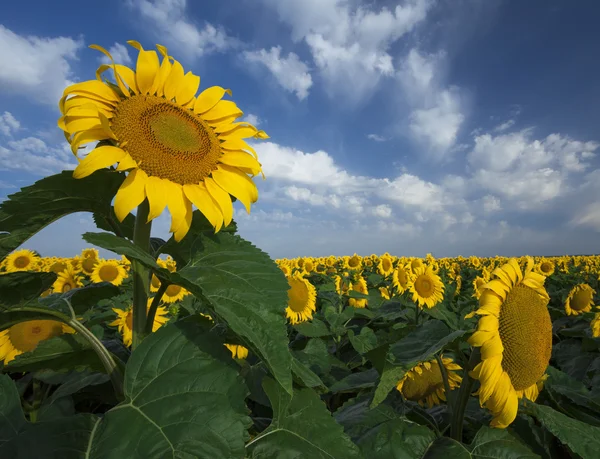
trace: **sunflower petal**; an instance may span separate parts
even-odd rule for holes
[[[138,166],[137,162],[128,154],[126,154],[126,155],[119,163],[118,168],[117,166],[117,171],[125,171],[131,169],[137,168]]]
[[[213,86],[208,88],[199,94],[195,102],[193,110],[197,114],[202,114],[213,108],[223,97],[226,93],[231,96],[232,94],[230,89],[225,89],[221,87],[217,86]]]
[[[250,212],[251,203],[256,202],[258,196],[258,192],[256,186],[248,176],[237,170],[233,167],[225,165],[219,165],[217,169],[212,172],[212,177],[218,185],[230,194],[234,196],[242,202],[249,214]]]
[[[122,222],[132,210],[141,204],[146,197],[145,189],[145,185],[148,178],[147,174],[141,169],[135,169],[130,172],[118,190],[115,198],[114,207],[115,213],[119,221]]]
[[[83,131],[76,133],[71,142],[71,149],[73,154],[77,156],[77,152],[80,146],[96,141],[98,141],[110,138],[111,136],[106,133],[103,128],[92,129]]]
[[[171,71],[166,78],[164,86],[164,97],[170,101],[175,99],[177,92],[179,86],[184,77],[184,70],[182,66],[178,61],[174,61],[171,67]]]
[[[204,181],[208,192],[218,205],[223,216],[224,225],[226,226],[229,225],[232,220],[233,216],[233,207],[230,195],[224,190],[211,178],[207,177]]]
[[[110,146],[101,146],[91,151],[79,164],[73,172],[73,178],[80,179],[90,175],[97,170],[106,168],[120,161],[127,153],[118,147]]]
[[[243,167],[251,171],[255,175],[261,172],[261,164],[253,157],[247,153],[242,151],[225,151],[219,160],[221,163],[236,167]]]
[[[183,200],[185,208],[185,213],[184,217],[181,221],[177,229],[173,234],[175,241],[178,242],[182,240],[188,232],[191,226],[192,219],[193,215],[192,205],[185,195],[183,195]]]
[[[217,203],[208,191],[204,182],[196,185],[184,185],[183,188],[185,194],[190,201],[200,210],[213,226],[215,229],[215,233],[221,229],[223,222],[223,216]]]
[[[136,81],[140,94],[149,94],[152,88],[160,67],[158,56],[155,50],[146,51],[138,42],[139,47],[138,49],[139,53],[136,65]]]
[[[231,116],[239,117],[243,115],[243,113],[237,106],[233,101],[225,100],[220,100],[216,105],[206,112],[202,114],[202,117],[210,122],[211,120],[215,120]]]
[[[200,81],[200,77],[196,75],[189,71],[183,78],[180,84],[177,88],[175,98],[178,104],[184,105],[190,102],[193,98],[197,92],[199,87]]]
[[[150,175],[146,183],[146,193],[149,203],[149,209],[148,222],[161,215],[167,205],[167,187],[164,183],[164,180]]]

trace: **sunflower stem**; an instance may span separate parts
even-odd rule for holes
[[[479,349],[473,349],[468,363],[465,369],[461,385],[458,392],[452,414],[451,431],[451,438],[462,442],[464,416],[466,408],[471,392],[474,381],[469,375],[469,373],[480,359],[480,354]]]
[[[132,350],[135,350],[142,341],[146,335],[147,306],[150,277],[150,270],[146,267],[136,260],[132,260],[133,280],[132,345]],[[149,203],[145,199],[138,207],[135,222],[133,238],[134,244],[145,252],[149,253],[151,228],[151,223],[147,222],[149,213]]]
[[[151,334],[153,327],[155,315],[160,302],[170,283],[166,281],[161,281],[161,284],[152,301],[150,308],[149,307],[146,323],[146,327],[145,331],[146,335]]]
[[[448,377],[448,374],[443,362],[442,358],[440,354],[436,354],[435,358],[439,366],[443,381],[445,391],[447,406],[449,417],[452,421],[453,415],[452,417],[453,411],[453,397],[451,397],[451,394]]]
[[[419,325],[420,309],[419,305],[416,302],[415,305],[415,325],[417,326]]]

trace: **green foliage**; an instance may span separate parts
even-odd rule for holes
[[[7,273],[0,276],[0,310],[5,309],[11,306],[26,303],[36,299],[45,291],[50,288],[56,279],[56,274],[52,273],[34,272],[16,272],[12,273]]]

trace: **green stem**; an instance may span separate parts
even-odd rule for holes
[[[415,325],[417,325],[418,327],[419,322],[420,312],[420,308],[418,304],[416,302],[415,305]]]
[[[160,302],[170,283],[166,281],[161,281],[161,285],[155,295],[148,311],[145,332],[148,335],[152,333],[155,315]]]
[[[480,359],[480,353],[478,348],[473,349],[467,366],[465,369],[461,385],[459,389],[454,408],[451,425],[451,437],[456,440],[462,442],[464,416],[466,408],[471,392],[474,381],[469,375],[469,371],[473,369],[475,365]]]
[[[451,392],[449,384],[448,375],[447,371],[444,365],[440,354],[436,354],[436,360],[439,366],[443,381],[445,391],[447,406],[449,417],[452,421],[453,415],[452,417],[453,409],[453,401],[451,397]]]
[[[150,279],[150,273],[149,269],[136,260],[132,260],[133,280],[133,285],[132,350],[135,350],[145,336],[147,313],[148,292]],[[147,222],[149,211],[149,205],[146,199],[138,207],[135,222],[133,238],[133,243],[145,252],[149,253],[151,228],[151,223]]]

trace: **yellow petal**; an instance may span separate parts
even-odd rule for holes
[[[497,332],[499,328],[499,321],[498,317],[492,315],[488,315],[480,318],[478,324],[478,331],[482,331]]]
[[[164,185],[168,209],[171,215],[171,226],[168,232],[176,232],[181,223],[185,220],[186,212],[183,190],[181,185],[167,180],[163,180],[163,187]]]
[[[97,170],[105,168],[114,164],[122,159],[126,154],[122,149],[112,146],[101,146],[91,151],[79,164],[73,172],[73,178],[80,179],[90,175]]]
[[[187,198],[185,195],[183,197],[185,209],[185,215],[183,219],[180,223],[177,229],[173,234],[175,241],[178,242],[182,240],[188,232],[191,226],[192,218],[193,214],[191,202]]]
[[[164,87],[167,79],[171,71],[172,67],[170,57],[166,53],[166,49],[165,47],[163,56],[163,60],[156,79],[155,81],[156,89],[156,95],[160,97],[164,96]]]
[[[233,151],[237,151],[241,150],[250,152],[257,160],[258,158],[255,150],[250,146],[243,139],[235,138],[229,138],[219,146],[224,150]]]
[[[115,68],[119,75],[131,91],[132,90],[135,94],[139,94],[139,89],[137,85],[135,72],[130,68],[124,65],[119,64],[115,64]]]
[[[87,144],[91,142],[102,140],[110,138],[111,136],[105,132],[103,128],[99,128],[95,129],[87,130],[76,133],[71,142],[71,149],[73,154],[77,155],[77,152],[80,146]]]
[[[145,190],[145,185],[148,178],[147,174],[142,169],[135,169],[129,173],[116,194],[114,205],[115,214],[121,223],[131,211],[142,203],[146,197]]]
[[[486,342],[492,339],[498,332],[496,331],[477,331],[472,334],[472,336],[468,339],[468,343],[472,346],[476,347],[480,347]]]
[[[221,87],[217,86],[213,86],[203,91],[197,98],[194,105],[194,112],[197,114],[202,114],[213,108],[223,97],[226,92],[231,96],[232,94],[230,89],[225,89]]]
[[[156,51],[152,50],[146,51],[140,46],[136,67],[136,81],[140,94],[149,94],[151,90],[160,67],[159,60]]]
[[[197,92],[199,87],[200,81],[200,77],[196,75],[189,71],[183,78],[181,82],[177,87],[175,96],[176,100],[179,104],[184,105],[191,101]]]
[[[220,135],[219,138],[222,140],[227,140],[231,138],[241,138],[239,139],[248,138],[252,138],[257,134],[258,130],[252,126],[247,125],[245,126],[239,126],[231,130]]]
[[[126,155],[120,162],[118,168],[117,166],[117,171],[124,171],[138,167],[138,165],[136,161],[128,154],[126,154]]]
[[[216,105],[202,115],[203,118],[209,121],[231,116],[239,117],[243,115],[243,113],[237,106],[233,101],[225,100],[220,100]]]
[[[109,102],[118,102],[120,98],[109,86],[102,82],[95,80],[90,80],[71,85],[66,88],[63,93],[63,97],[73,94],[74,95],[83,95],[89,98],[100,99]]]
[[[226,151],[221,157],[219,161],[224,164],[236,167],[243,167],[251,170],[254,175],[260,173],[261,169],[261,165],[255,158],[251,156],[247,153],[240,151]]]
[[[162,214],[167,204],[167,192],[168,186],[164,184],[164,181],[158,177],[150,176],[146,184],[146,193],[149,203],[149,211],[148,222]]]
[[[64,118],[65,131],[71,134],[82,131],[87,130],[94,129],[103,128],[101,121],[98,115],[94,117],[72,117],[68,116]]]
[[[255,184],[252,181],[248,176],[238,171],[233,167],[225,165],[219,165],[217,169],[212,172],[212,177],[219,186],[242,202],[249,214],[250,212],[251,203],[256,202],[258,194]]]
[[[225,226],[229,225],[233,217],[233,207],[230,195],[224,190],[210,177],[206,177],[204,181],[207,190],[213,199],[215,200],[219,207],[223,217],[223,221]]]
[[[76,96],[72,96],[65,100],[63,106],[64,110],[64,114],[68,114],[72,108],[91,104],[95,106],[99,111],[107,115],[113,112],[114,108],[110,105],[106,103],[93,99],[83,96],[78,95]]]
[[[184,185],[183,188],[184,192],[187,197],[205,216],[215,229],[215,233],[221,229],[223,222],[223,216],[217,203],[208,191],[204,182],[196,185]]]
[[[171,70],[169,74],[166,79],[164,86],[164,95],[166,99],[170,101],[174,99],[180,84],[184,77],[184,71],[182,66],[178,61],[174,61],[172,65]]]
[[[112,64],[108,67],[113,69],[114,76],[118,86],[121,91],[125,97],[129,97],[130,93],[124,81],[118,72],[113,58],[111,54],[101,46],[92,44],[90,47],[91,48],[99,51],[106,55],[110,60]],[[100,79],[99,76],[100,68],[97,73],[97,78]]]
[[[481,358],[486,359],[500,355],[501,355],[504,350],[499,334],[495,335],[488,340],[483,343],[481,347]]]
[[[499,280],[492,280],[484,285],[483,288],[492,290],[494,292],[501,298],[505,299],[506,298],[506,294],[510,288],[510,287],[506,285],[506,284]]]

